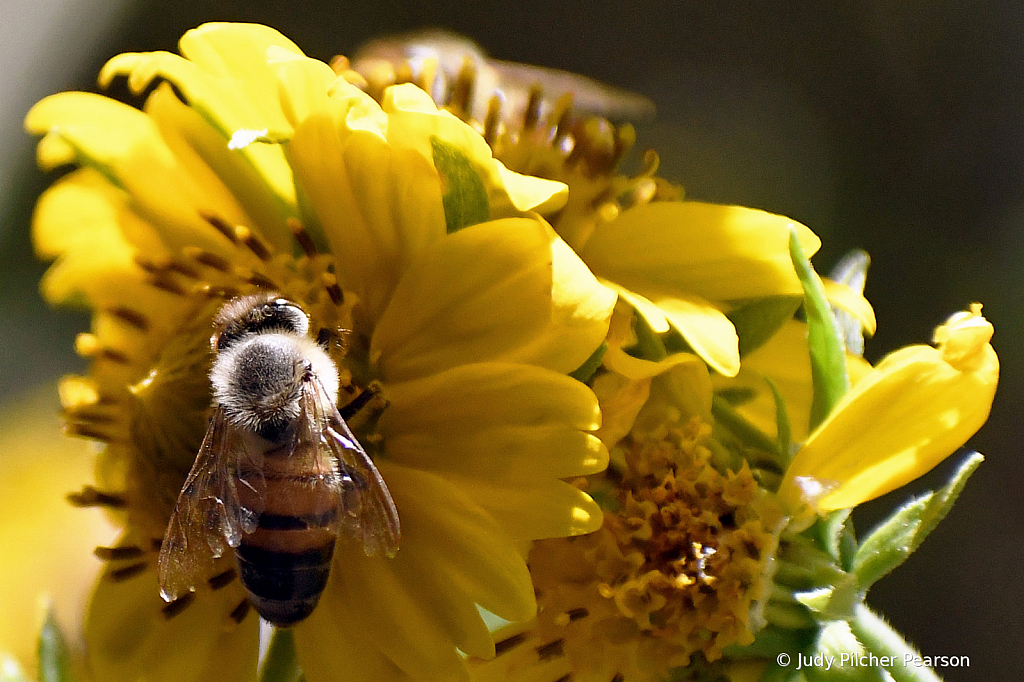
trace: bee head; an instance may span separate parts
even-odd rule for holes
[[[288,332],[303,336],[308,333],[309,321],[305,313],[299,306],[275,293],[261,293],[237,298],[224,305],[214,320],[215,332],[210,342],[215,352],[220,352],[249,335],[271,332]]]

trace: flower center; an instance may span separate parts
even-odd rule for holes
[[[711,427],[696,418],[688,422],[663,424],[648,434],[635,431],[618,445],[626,464],[587,482],[596,498],[605,500],[605,524],[598,532],[578,538],[537,541],[529,559],[541,607],[533,634],[535,643],[558,642],[575,670],[589,670],[597,677],[619,675],[639,679],[662,679],[669,668],[687,665],[692,655],[700,652],[708,662],[721,658],[724,646],[753,642],[753,633],[763,625],[758,604],[767,598],[767,580],[782,524],[782,513],[775,500],[758,487],[746,463],[739,471],[722,474],[712,464]],[[658,660],[659,670],[643,669]]]

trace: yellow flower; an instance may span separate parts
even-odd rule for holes
[[[475,605],[513,621],[535,613],[533,587],[518,545],[524,541],[590,532],[600,526],[601,511],[586,494],[558,479],[601,471],[608,455],[592,432],[599,424],[598,402],[589,388],[565,375],[587,360],[605,337],[614,299],[533,209],[547,210],[565,201],[564,185],[507,172],[476,133],[410,86],[389,89],[381,106],[270,28],[214,23],[184,34],[180,57],[166,53],[121,55],[104,67],[102,83],[123,72],[138,92],[158,76],[171,82],[154,88],[142,112],[96,95],[64,92],[36,105],[25,125],[43,136],[38,154],[42,166],[81,165],[43,194],[33,222],[40,255],[58,259],[43,281],[43,291],[52,302],[87,304],[94,312],[93,333],[80,336],[77,348],[94,361],[88,377],[69,377],[61,387],[71,431],[106,443],[98,465],[98,489],[83,491],[83,501],[122,508],[125,531],[94,594],[86,630],[91,669],[103,680],[242,680],[254,675],[258,629],[228,556],[218,561],[215,575],[191,597],[164,605],[156,588],[155,555],[167,518],[207,425],[210,320],[225,298],[261,289],[278,291],[308,311],[314,328],[350,329],[346,353],[333,349],[348,392],[376,382],[383,386],[379,417],[352,426],[375,458],[402,517],[402,544],[395,558],[366,557],[356,542],[339,540],[329,584],[316,611],[294,629],[300,665],[310,681],[334,679],[340,669],[353,679],[465,678],[462,653],[493,656],[493,643]]]
[[[981,305],[973,304],[970,311],[956,314],[935,330],[935,347],[915,344],[888,355],[849,392],[806,441],[789,466],[778,494],[793,513],[803,510],[826,511],[855,506],[901,486],[929,471],[973,435],[987,419],[998,381],[999,361],[989,342],[994,328],[981,314]]]
[[[769,576],[783,523],[782,511],[771,494],[759,487],[745,462],[732,471],[719,472],[711,426],[679,404],[678,396],[711,390],[704,382],[691,380],[683,366],[658,375],[629,432],[613,449],[610,474],[599,474],[579,483],[602,501],[606,516],[602,530],[582,538],[535,541],[530,556],[531,572],[538,591],[539,615],[528,628],[516,623],[498,631],[498,657],[493,661],[473,663],[477,680],[553,680],[568,676],[582,682],[652,682],[665,679],[671,669],[688,666],[698,656],[705,662],[719,661],[719,673],[729,667],[721,661],[724,647],[750,644],[764,623],[762,610],[769,594]]]

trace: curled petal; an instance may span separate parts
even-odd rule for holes
[[[926,473],[972,436],[987,419],[998,381],[999,361],[989,342],[992,326],[976,311],[952,319],[937,331],[940,348],[920,345],[906,347],[889,355],[843,398],[826,420],[814,431],[791,463],[779,492],[794,513],[807,505],[823,511],[850,507],[888,492]]]

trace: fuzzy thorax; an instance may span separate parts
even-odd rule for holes
[[[304,383],[314,377],[320,381],[332,401],[336,400],[339,382],[337,368],[324,350],[309,338],[291,333],[266,333],[253,335],[223,349],[216,357],[210,374],[216,403],[224,409],[227,419],[236,427],[274,441],[300,417],[300,398]]]

